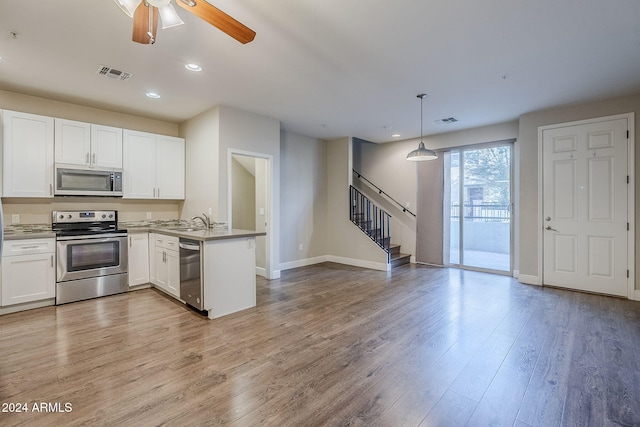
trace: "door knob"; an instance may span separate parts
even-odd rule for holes
[[[548,225],[544,227],[546,228],[544,229],[554,231],[558,232],[557,231],[557,230]]]
[[[551,217],[547,216],[546,218],[545,216],[545,221],[551,221]]]

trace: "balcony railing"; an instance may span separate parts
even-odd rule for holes
[[[468,202],[463,204],[462,209],[463,218],[465,221],[482,222],[509,222],[511,219],[511,205],[507,204],[484,202]],[[450,211],[450,218],[453,220],[460,220],[460,204],[451,204]]]

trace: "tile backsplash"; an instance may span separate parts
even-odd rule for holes
[[[51,224],[51,211],[74,210],[117,210],[119,221],[133,221],[148,220],[149,213],[152,220],[173,220],[179,218],[180,208],[180,201],[134,200],[129,200],[113,198],[85,197],[57,197],[53,199],[36,199],[2,198],[5,225],[34,224]],[[13,223],[14,215],[19,215],[19,223]]]

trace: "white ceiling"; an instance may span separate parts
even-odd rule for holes
[[[213,0],[209,1],[257,32],[255,40],[245,46],[176,5],[185,25],[158,31],[156,45],[140,45],[131,41],[132,21],[110,0],[1,0],[0,13],[0,89],[7,90],[179,123],[219,104],[229,105],[278,119],[286,130],[321,138],[352,136],[375,142],[391,141],[393,132],[401,134],[400,140],[420,135],[420,100],[415,96],[423,91],[429,95],[424,102],[424,134],[432,134],[513,120],[523,113],[560,105],[640,92],[640,0],[294,0]],[[124,83],[95,74],[101,63],[134,74],[132,79]],[[187,62],[199,63],[204,70],[197,74],[182,68]],[[435,120],[453,116],[459,120],[456,124],[436,124]],[[144,96],[148,90],[163,96],[155,101]],[[9,31],[21,34],[15,40]]]

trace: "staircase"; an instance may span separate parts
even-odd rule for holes
[[[400,250],[401,246],[392,244],[389,251],[391,268],[395,268],[395,267],[410,263],[410,255],[401,253]]]
[[[354,187],[350,185],[350,220],[357,226],[379,246],[387,253],[387,262],[391,268],[410,263],[410,255],[401,253],[400,250],[400,245],[391,244],[390,229],[390,215],[381,209]]]

